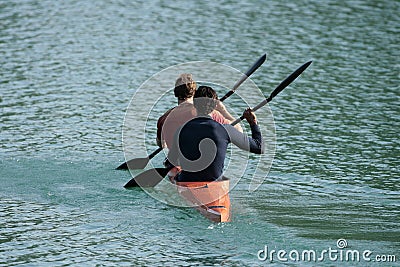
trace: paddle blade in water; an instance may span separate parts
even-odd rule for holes
[[[137,186],[144,187],[153,187],[157,185],[158,183],[162,181],[169,171],[169,169],[167,168],[154,168],[156,169],[152,169],[146,170],[146,171],[131,179],[128,183],[124,185],[125,188],[134,187],[139,187]]]
[[[141,169],[145,168],[149,161],[149,158],[136,158],[138,159],[133,159],[123,163],[115,169],[118,170],[125,170],[129,169],[133,170],[137,169]]]

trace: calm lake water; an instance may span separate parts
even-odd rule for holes
[[[7,0],[0,3],[0,266],[276,266],[296,264],[302,265],[395,266],[400,260],[400,139],[400,63],[400,1],[394,1],[222,1],[193,1],[182,3],[171,1],[93,1]],[[270,103],[276,127],[276,154],[271,168],[262,186],[252,194],[247,190],[250,178],[245,175],[231,193],[233,222],[224,224],[212,224],[194,211],[160,203],[139,189],[126,190],[122,187],[131,177],[129,172],[114,170],[124,159],[121,136],[126,108],[137,88],[154,74],[170,66],[190,61],[213,61],[244,71],[263,53],[269,54],[267,61],[251,78],[266,96],[289,74],[304,62],[313,59],[313,64],[298,80]],[[322,262],[288,260],[290,251],[314,250],[319,252],[337,249],[336,259],[327,256]],[[272,260],[259,261],[257,254],[266,247],[270,250],[285,250],[288,261]],[[347,261],[337,255],[349,250],[370,251],[370,261]],[[161,103],[164,111],[175,104],[174,99]],[[164,157],[160,154],[151,163],[159,167]],[[337,239],[346,239],[347,247],[338,248]],[[153,141],[145,143],[149,153],[156,148]],[[225,101],[227,106],[238,108],[234,99]],[[150,140],[154,139],[155,124],[150,127]],[[145,152],[137,151],[139,157]]]

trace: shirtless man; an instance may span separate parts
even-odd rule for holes
[[[193,79],[192,75],[184,73],[179,76],[175,83],[174,94],[178,101],[178,106],[175,107],[169,110],[157,120],[157,145],[161,147],[171,147],[173,142],[173,137],[177,129],[190,120],[196,117],[197,112],[193,104],[193,97],[196,91],[197,84]],[[212,111],[211,117],[216,121],[223,124],[230,124],[234,119],[222,103],[218,100],[218,104],[213,112]],[[243,131],[239,123],[234,127],[243,133]]]

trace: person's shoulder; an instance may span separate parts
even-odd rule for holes
[[[210,114],[210,115],[213,120],[221,124],[228,124],[231,122],[225,118],[219,111],[215,110]]]
[[[171,110],[173,110],[177,107],[174,107],[168,110],[161,116],[159,118],[157,122],[158,127],[159,126],[164,123],[169,114],[173,111]]]
[[[159,117],[159,120],[168,116],[171,112],[171,111],[175,109],[177,107],[172,107],[174,108],[171,108],[164,113],[164,114]]]
[[[190,109],[195,108],[193,103],[189,102],[184,102],[180,103],[177,107],[176,105],[176,109]]]
[[[187,114],[192,114],[192,116],[195,116],[197,113],[195,108],[193,104],[191,103],[186,102],[179,104],[174,110],[174,114],[180,114],[178,115]]]

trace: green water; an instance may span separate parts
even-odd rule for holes
[[[399,261],[400,235],[399,140],[400,118],[399,65],[400,51],[400,1],[225,1],[220,3],[193,1],[182,3],[171,1],[0,1],[0,266],[265,266],[298,265],[397,266]],[[151,76],[169,66],[190,61],[210,61],[225,64],[244,71],[265,51],[268,55],[267,62],[251,77],[265,95],[302,63],[313,59],[313,64],[294,84],[278,95],[270,105],[275,121],[277,141],[275,159],[263,185],[256,192],[248,193],[250,178],[245,175],[231,193],[233,222],[225,224],[212,224],[194,211],[170,206],[159,202],[140,190],[126,190],[122,187],[131,177],[129,173],[114,170],[124,159],[121,137],[125,111],[136,89]],[[347,239],[348,249],[372,252],[372,260],[377,255],[396,255],[396,262],[325,260],[321,262],[299,261],[259,261],[256,253],[267,245],[270,250],[312,250],[337,249],[337,239]],[[160,155],[153,160],[153,165],[160,166],[164,156]],[[149,152],[157,147],[150,140],[146,145]],[[237,109],[234,98],[225,103]],[[176,103],[165,101],[165,110]],[[154,140],[154,124],[148,132]]]

